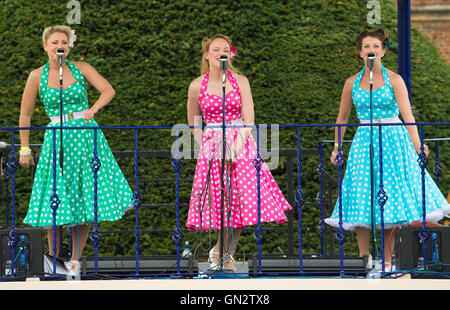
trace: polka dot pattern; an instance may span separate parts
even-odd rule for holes
[[[83,118],[71,121],[67,121],[65,126],[81,128],[76,130],[68,129],[63,131],[64,156],[63,161],[63,174],[59,165],[60,151],[60,130],[56,130],[56,147],[57,169],[56,174],[57,194],[61,201],[56,213],[56,225],[72,225],[88,223],[94,220],[94,174],[90,165],[93,156],[94,146],[94,129],[81,129],[85,127],[95,127],[99,125],[92,119],[86,124]],[[132,192],[120,168],[117,164],[102,131],[97,129],[97,151],[101,164],[98,174],[97,202],[98,206],[98,222],[105,221],[115,221],[121,219],[126,210],[132,207]],[[28,211],[24,222],[34,226],[49,227],[53,225],[53,213],[48,202],[53,192],[53,132],[52,128],[59,128],[59,123],[50,123],[44,135],[44,140],[37,167]],[[70,69],[77,82],[63,91],[66,113],[73,111],[80,111],[88,108],[86,88],[86,83],[79,69],[67,61]],[[49,116],[59,115],[59,90],[48,88],[48,62],[41,75],[40,98],[44,105]]]
[[[405,126],[383,126],[382,131],[383,186],[388,197],[383,214],[385,228],[391,228],[398,224],[422,221],[422,182],[421,169],[417,162],[418,156],[414,148],[409,134]],[[370,126],[360,126],[356,132],[349,152],[346,170],[342,185],[342,217],[344,229],[351,230],[358,226],[371,228],[371,207],[370,198],[371,194],[370,169]],[[374,118],[398,116],[399,110],[386,69],[382,67],[385,86],[378,88],[373,94]],[[427,221],[435,222],[441,219],[449,211],[450,206],[427,171],[425,177],[426,199],[426,215]],[[374,167],[374,196],[373,203],[375,224],[379,227],[381,220],[381,214],[379,204],[376,197],[380,187],[379,140],[379,127],[373,127]],[[359,87],[364,68],[356,78],[352,91],[352,98],[357,110],[358,119],[370,119],[368,104],[369,92]],[[335,227],[339,227],[339,201],[337,201],[332,216],[324,221]]]
[[[197,162],[191,195],[190,204],[186,226],[190,231],[217,231],[221,226],[221,184],[222,128],[216,129],[207,128],[204,133],[202,144]],[[238,154],[236,163],[226,166],[224,175],[225,193],[224,223],[225,227],[241,228],[258,223],[258,202],[256,170],[253,161],[256,156],[256,143],[251,134],[246,140],[243,151]],[[284,197],[265,163],[262,164],[260,180],[260,198],[261,222],[268,222],[283,223],[287,221],[285,212],[292,209]],[[208,72],[203,79],[199,99],[199,103],[206,123],[215,123],[222,122],[222,97],[206,93],[209,76]],[[234,88],[225,96],[226,122],[241,118],[241,99],[238,85],[233,75],[228,71],[228,78]],[[227,145],[227,150],[239,136],[238,130],[229,127],[226,131]]]

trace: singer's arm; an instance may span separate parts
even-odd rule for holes
[[[201,111],[198,100],[200,92],[201,83],[202,79],[198,78],[191,82],[188,91],[187,111],[188,121],[188,126],[201,126]],[[201,145],[202,143],[202,137],[203,135],[202,128],[191,128],[191,132],[193,133],[195,141]]]
[[[409,99],[408,91],[404,82],[403,78],[399,75],[393,72],[389,72],[390,81],[394,91],[395,96],[400,112],[405,123],[416,123],[415,119],[412,113],[411,105]],[[406,126],[412,141],[414,147],[417,153],[421,153],[421,145],[419,136],[417,128],[414,124],[409,126]],[[427,157],[429,152],[428,147],[424,144],[424,151]]]
[[[353,102],[352,99],[352,88],[356,78],[356,74],[346,80],[343,88],[339,110],[338,116],[336,120],[336,124],[346,124],[348,120],[351,110]],[[339,127],[335,127],[335,137],[334,152],[330,159],[332,163],[334,163],[335,155],[333,154],[338,152],[338,140],[342,143],[344,135],[346,128],[345,126],[341,126],[340,133],[340,141],[339,138]]]
[[[250,85],[248,80],[245,76],[241,75],[236,75],[236,79],[239,86],[241,98],[242,108],[242,116],[244,125],[254,125],[254,105]],[[252,130],[252,127],[239,127],[239,135],[236,139],[234,144],[234,148],[235,154],[239,155],[240,152]]]
[[[96,102],[84,113],[84,118],[86,122],[90,119],[94,117],[97,112],[111,101],[115,95],[115,91],[111,84],[99,73],[98,73],[94,67],[89,64],[85,62],[75,62],[74,64],[79,68],[86,80],[96,88],[100,93],[100,95]]]
[[[36,100],[38,96],[39,90],[40,79],[41,69],[36,69],[31,72],[27,80],[22,97],[21,104],[20,114],[19,119],[19,127],[30,127],[31,119],[35,105]],[[34,161],[32,155],[21,155],[19,158],[19,162],[21,166],[27,168],[31,165],[34,165]],[[20,139],[22,147],[29,147],[29,130],[20,130]]]

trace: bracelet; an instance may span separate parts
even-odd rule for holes
[[[31,155],[31,149],[30,148],[23,150],[22,148],[19,152],[19,154],[22,155],[20,156]]]
[[[339,147],[339,144],[338,143],[334,143],[334,147],[337,147],[335,148]]]
[[[332,154],[332,156],[337,156],[338,153],[333,151]]]
[[[23,146],[22,145],[21,150],[28,150],[31,148],[28,146]]]

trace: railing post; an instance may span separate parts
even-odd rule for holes
[[[132,198],[133,205],[135,209],[135,245],[136,267],[136,275],[139,275],[139,209],[142,203],[142,198],[139,192],[139,184],[138,177],[139,179],[138,166],[139,153],[138,140],[138,129],[135,129],[135,191]]]
[[[302,208],[304,204],[305,200],[305,195],[302,189],[301,180],[301,155],[300,132],[300,127],[297,127],[297,178],[298,176],[297,183],[297,190],[295,195],[295,199],[294,199],[298,209],[298,214],[299,216],[298,221],[299,255],[299,272],[302,273],[303,271],[303,257],[302,222]]]
[[[423,129],[423,124],[420,127],[420,133],[421,151],[418,158],[418,162],[421,169],[422,191],[422,204],[423,220],[421,229],[419,235],[423,250],[423,264],[426,265],[427,263],[427,240],[429,239],[430,233],[426,225],[426,209],[425,176],[426,168],[428,161],[428,159],[424,152]]]
[[[15,133],[16,132],[12,131],[11,138],[11,155],[8,161],[7,166],[8,170],[9,170],[12,182],[11,188],[12,192],[11,201],[11,229],[8,238],[8,244],[11,249],[11,272],[12,270],[11,276],[14,276],[15,266],[15,261],[16,257],[15,250],[16,245],[19,239],[18,233],[16,232],[15,219],[15,186],[16,172],[18,164],[17,159],[15,155]]]
[[[344,273],[343,249],[344,243],[347,235],[343,227],[342,210],[342,170],[345,164],[345,160],[342,151],[341,130],[341,126],[338,126],[338,153],[335,159],[335,164],[338,170],[338,198],[339,218],[339,222],[336,234],[336,238],[339,242],[340,260],[340,271],[342,277]]]
[[[98,273],[98,246],[102,238],[100,231],[98,229],[98,171],[101,165],[101,162],[98,156],[97,147],[97,129],[94,129],[94,146],[93,157],[90,164],[94,174],[94,228],[91,234],[90,239],[93,241],[95,258],[94,261],[95,269],[95,273]]]
[[[326,225],[324,219],[324,179],[325,171],[324,152],[323,143],[319,141],[318,145],[319,155],[319,164],[318,168],[319,180],[319,193],[317,199],[319,205],[319,209],[320,215],[318,227],[320,235],[320,250],[321,256],[325,255],[324,246],[324,234],[326,230]]]
[[[384,189],[383,180],[383,168],[382,145],[382,127],[383,126],[379,125],[379,154],[380,176],[380,183],[379,190],[377,194],[376,198],[380,206],[380,219],[381,225],[380,229],[381,239],[382,264],[382,272],[385,272],[385,260],[384,255],[385,257],[384,244],[384,206],[388,198]]]
[[[176,178],[175,190],[176,204],[176,227],[173,234],[172,238],[176,246],[177,260],[177,274],[180,274],[180,251],[181,245],[183,238],[183,234],[180,225],[180,206],[179,183],[179,179],[182,162],[180,155],[179,157],[178,146],[179,132],[180,131],[176,130],[176,135],[175,139],[176,147],[176,153],[172,161],[172,165],[174,169]]]
[[[53,212],[53,233],[52,231],[53,237],[53,276],[56,276],[56,248],[57,248],[56,244],[57,240],[56,239],[57,235],[56,230],[57,230],[56,219],[56,213],[60,203],[60,200],[57,193],[57,187],[56,183],[57,173],[56,147],[56,129],[52,129],[53,137],[53,183],[52,194],[50,198],[49,204]]]
[[[442,170],[442,169],[439,162],[439,148],[438,141],[435,141],[435,164],[433,168],[433,172],[435,173],[436,177],[436,184],[439,189],[440,186],[440,178]]]
[[[253,235],[257,243],[258,249],[258,273],[261,273],[261,260],[262,262],[261,256],[262,244],[265,238],[265,234],[261,225],[261,209],[260,176],[260,172],[263,164],[263,160],[260,154],[259,139],[260,134],[259,130],[259,126],[256,126],[257,132],[257,153],[255,158],[253,161],[256,170],[257,182],[257,227],[255,231],[254,235]]]

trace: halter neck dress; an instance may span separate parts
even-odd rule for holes
[[[197,161],[190,201],[188,216],[186,226],[190,231],[218,231],[221,227],[221,169],[222,147],[222,127],[211,128],[207,126],[203,134],[202,143]],[[235,164],[225,166],[224,181],[225,186],[224,219],[224,226],[228,228],[241,228],[258,223],[258,212],[257,179],[255,166],[253,162],[257,154],[257,147],[254,139],[250,133],[245,142],[243,151],[239,153]],[[280,224],[287,221],[285,212],[292,209],[284,197],[265,162],[263,161],[260,178],[260,198],[261,222],[274,222]],[[199,103],[204,120],[209,125],[222,125],[223,112],[222,97],[207,92],[209,72],[203,77],[199,97]],[[227,124],[242,124],[242,106],[239,86],[232,73],[228,70],[227,77],[231,84],[232,88],[225,96],[225,119]],[[239,127],[226,128],[227,153],[239,135]]]
[[[405,224],[413,222],[419,222],[423,221],[422,194],[422,171],[417,161],[418,155],[414,148],[406,126],[396,125],[392,126],[382,126],[382,144],[383,186],[388,198],[384,208],[384,229],[394,228],[397,224]],[[342,185],[342,221],[344,230],[352,230],[359,226],[367,228],[372,227],[370,198],[371,194],[370,143],[370,126],[359,126],[356,132],[349,152],[345,174]],[[382,73],[385,84],[372,92],[373,123],[377,119],[398,117],[399,111],[394,92],[386,68],[382,65]],[[426,222],[436,222],[443,218],[450,210],[450,206],[427,171],[425,171],[426,205]],[[365,68],[363,68],[357,76],[352,88],[352,98],[355,106],[358,119],[370,122],[370,92],[359,87]],[[373,161],[374,173],[374,191],[373,204],[375,225],[379,228],[381,221],[380,207],[376,197],[380,187],[379,140],[379,127],[373,126],[373,139],[374,157]],[[339,227],[339,199],[330,218],[325,219],[326,223],[335,227]]]
[[[64,127],[80,127],[80,129],[63,129],[63,174],[59,165],[60,151],[60,129],[55,130],[56,136],[56,178],[57,194],[60,201],[56,215],[56,225],[74,226],[80,224],[87,224],[94,221],[94,174],[90,164],[93,157],[94,147],[94,129],[83,129],[83,127],[99,127],[95,120],[91,118],[86,124],[83,118],[71,120],[64,120]],[[41,70],[39,97],[49,117],[58,116],[58,122],[50,122],[45,131],[43,144],[36,170],[29,206],[24,222],[34,226],[39,226],[48,228],[53,225],[53,212],[50,206],[50,198],[53,193],[53,128],[59,128],[60,102],[60,89],[48,87],[48,80],[49,62]],[[120,168],[116,162],[103,133],[97,128],[97,150],[101,165],[98,171],[98,188],[97,192],[98,216],[98,222],[107,221],[115,221],[121,219],[127,209],[132,207],[132,192]],[[63,90],[63,99],[64,115],[73,112],[78,112],[88,109],[87,82],[79,69],[72,62],[65,60],[76,82]]]

